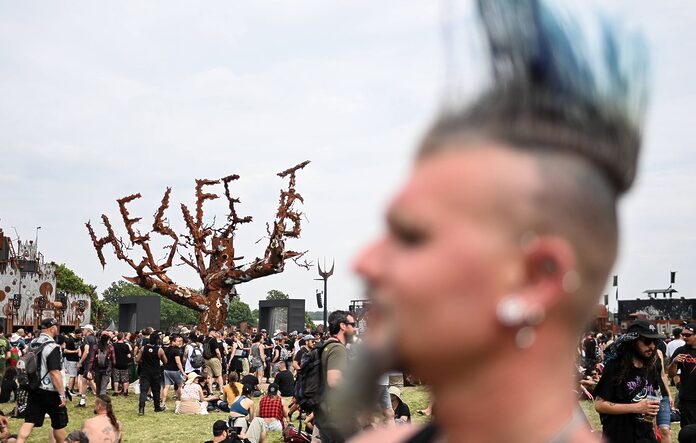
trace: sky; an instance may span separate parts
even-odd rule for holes
[[[179,203],[194,204],[194,179],[241,175],[231,191],[241,199],[240,214],[253,216],[254,223],[240,227],[236,239],[237,252],[249,260],[263,253],[266,222],[272,222],[284,181],[274,174],[307,159],[313,162],[298,174],[297,189],[305,197],[302,237],[288,242],[289,249],[304,251],[311,262],[335,260],[335,272],[329,281],[329,309],[346,308],[350,300],[363,298],[363,287],[351,270],[356,253],[384,230],[384,208],[408,174],[417,142],[439,107],[453,72],[447,70],[442,23],[460,24],[466,41],[470,22],[455,13],[470,6],[469,2],[398,1],[188,2],[175,1],[69,2],[2,1],[0,9],[0,225],[9,235],[33,240],[39,225],[39,248],[48,260],[66,264],[100,291],[131,271],[106,249],[107,267],[101,268],[83,223],[91,219],[99,236],[105,232],[99,222],[102,213],[110,217],[120,235],[125,235],[115,199],[139,192],[143,197],[128,208],[146,230],[167,186],[173,187],[168,219],[182,233]],[[696,62],[695,3],[688,1],[660,2],[621,0],[606,6],[625,25],[641,29],[650,44],[653,62],[653,90],[638,178],[632,191],[621,203],[621,251],[614,273],[619,275],[621,298],[637,298],[644,289],[668,286],[670,269],[678,272],[676,287],[683,297],[696,296],[696,232],[691,226],[696,217],[696,163],[692,111],[696,102]],[[284,273],[238,286],[241,299],[254,307],[273,288],[307,300],[306,310],[316,310],[315,291],[321,288],[316,269],[308,271],[289,263]],[[460,63],[457,81],[476,89],[477,58],[465,41],[455,46]],[[178,283],[195,288],[202,287],[192,270],[178,266],[171,275]],[[217,202],[205,205],[208,222],[225,216],[224,206]]]

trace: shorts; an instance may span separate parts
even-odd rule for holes
[[[25,416],[25,422],[34,424],[37,427],[42,427],[46,414],[48,414],[51,420],[51,427],[54,429],[62,429],[68,426],[68,415],[66,407],[59,407],[61,401],[58,393],[56,392],[39,389],[35,391],[29,391],[28,400]]]
[[[214,378],[222,375],[222,368],[221,364],[220,359],[216,358],[211,358],[207,360],[206,359],[205,364],[209,375]]]
[[[164,385],[169,386],[173,385],[182,386],[183,384],[183,377],[180,371],[164,370]]]
[[[113,373],[114,379],[114,383],[129,383],[129,370],[127,369],[115,369],[114,367]]]
[[[68,377],[77,377],[78,373],[77,368],[78,361],[74,361],[64,360],[64,366],[65,372]]]
[[[670,427],[671,423],[671,409],[670,407],[669,396],[663,396],[660,403],[660,407],[656,418],[656,422],[659,427]]]
[[[269,423],[264,420],[264,425],[267,431],[271,432],[278,431],[282,431],[283,428],[281,424],[280,420],[276,420],[270,423]]]

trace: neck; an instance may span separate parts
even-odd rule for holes
[[[577,398],[572,392],[574,368],[573,339],[563,340],[558,338],[559,326],[544,325],[538,329],[536,343],[529,349],[521,350],[514,346],[512,337],[497,348],[496,355],[477,367],[455,368],[445,376],[439,375],[432,385],[436,405],[436,419],[448,442],[453,443],[473,441],[506,442],[540,442],[550,440],[570,421],[577,404]],[[506,426],[499,426],[502,418]]]

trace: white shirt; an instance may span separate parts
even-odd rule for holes
[[[681,339],[677,339],[670,341],[666,346],[666,353],[668,358],[671,359],[673,355],[674,352],[680,347],[685,345],[685,341]]]

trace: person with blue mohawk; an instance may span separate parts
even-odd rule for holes
[[[476,8],[490,62],[491,85],[466,107],[449,98],[421,142],[411,174],[386,211],[387,233],[360,254],[354,266],[366,283],[371,301],[370,325],[362,343],[377,357],[365,360],[376,374],[399,366],[431,386],[434,402],[432,423],[422,429],[400,426],[358,435],[355,441],[414,442],[584,443],[601,441],[601,436],[591,430],[573,392],[576,370],[574,363],[576,342],[591,318],[617,255],[619,227],[616,203],[634,182],[647,98],[647,50],[639,35],[625,33],[614,23],[598,15],[587,23],[559,8],[557,1],[515,0],[479,0]]]

